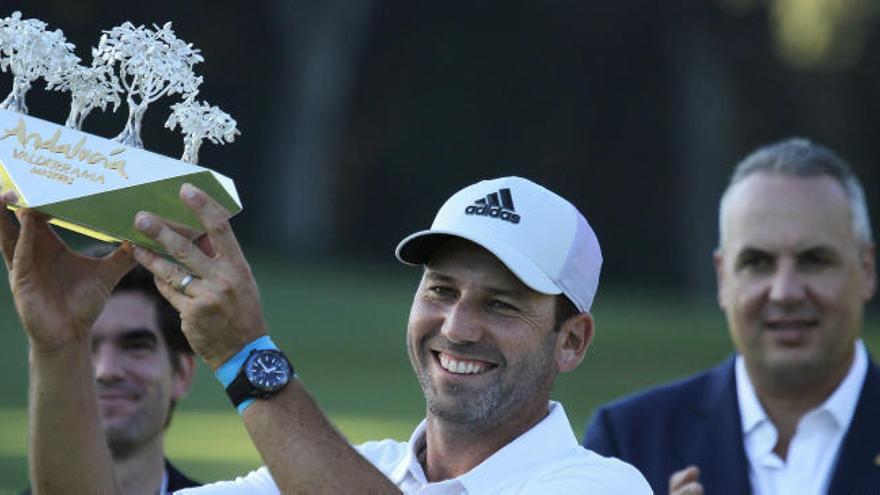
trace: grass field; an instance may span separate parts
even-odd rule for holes
[[[274,340],[285,349],[310,390],[351,442],[390,437],[406,440],[423,413],[423,402],[404,349],[404,334],[410,299],[419,275],[418,269],[403,269],[393,261],[372,265],[321,262],[312,264],[254,256],[254,271],[261,287],[264,305]],[[562,401],[579,437],[594,407],[612,398],[701,369],[724,358],[731,350],[722,317],[711,299],[691,301],[661,294],[637,294],[628,290],[601,290],[594,309],[598,325],[596,338],[582,367],[558,380],[554,398]],[[168,436],[168,455],[186,472],[201,480],[225,479],[245,472],[261,464],[241,423],[206,367],[200,362],[199,375],[190,396],[180,404]],[[0,494],[13,492],[27,484],[26,457],[27,352],[25,339],[15,319],[8,287],[0,283],[0,388]],[[864,335],[874,355],[880,354],[880,334],[874,317]]]

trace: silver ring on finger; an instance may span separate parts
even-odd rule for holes
[[[197,277],[191,273],[187,273],[176,285],[175,283],[174,289],[178,292],[182,294],[186,294],[186,290],[192,283]]]

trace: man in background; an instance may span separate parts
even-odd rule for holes
[[[113,290],[87,336],[91,341],[91,360],[93,365],[100,422],[112,459],[112,468],[124,493],[162,495],[198,484],[178,471],[164,456],[163,433],[169,424],[176,401],[183,397],[189,389],[194,376],[195,364],[193,352],[181,331],[179,314],[157,290],[151,273],[138,265],[123,276]],[[68,451],[64,444],[64,434],[57,436],[58,448],[75,457],[80,450],[73,448]],[[76,323],[65,320],[68,313],[56,312],[57,324],[73,327]],[[96,248],[88,252],[93,256],[107,256],[109,249]],[[70,416],[70,421],[77,421],[76,416]],[[53,393],[57,391],[45,390],[41,393]],[[40,377],[31,375],[33,381]]]
[[[621,458],[640,469],[657,493],[739,493],[778,494],[875,493],[880,485],[880,374],[860,338],[864,306],[875,293],[875,250],[862,186],[845,161],[828,149],[801,139],[791,139],[759,149],[739,163],[720,203],[720,241],[714,257],[718,283],[718,296],[737,355],[715,368],[679,382],[644,392],[599,409],[587,430],[583,445],[600,453]]]

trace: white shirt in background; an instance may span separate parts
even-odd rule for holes
[[[787,459],[783,460],[773,452],[777,439],[777,430],[765,413],[747,373],[742,355],[736,357],[735,368],[738,400],[741,417],[744,446],[749,465],[749,478],[754,495],[821,495],[827,492],[843,438],[852,420],[867,372],[868,363],[867,352],[860,339],[855,345],[854,360],[846,377],[824,403],[807,413],[800,419],[787,451]]]

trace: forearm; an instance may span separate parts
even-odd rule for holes
[[[138,214],[134,224],[141,232],[160,243],[180,264],[175,264],[154,253],[138,248],[134,251],[136,259],[154,274],[159,290],[181,312],[182,328],[194,350],[215,370],[244,347],[265,334],[266,325],[262,312],[258,290],[253,275],[228,222],[229,214],[219,203],[191,185],[185,183],[180,190],[181,199],[203,224],[206,236],[194,242],[171,227],[171,223],[146,212]],[[276,483],[283,493],[399,493],[393,484],[352,448],[332,426],[300,383],[295,380],[269,399],[257,400],[244,411],[244,424]],[[180,286],[183,280],[189,281],[184,288]]]
[[[34,494],[91,493],[109,494],[119,493],[114,480],[111,457],[100,424],[90,353],[86,346],[71,345],[46,356],[32,350],[30,354],[29,447],[29,468]]]
[[[245,426],[280,490],[283,494],[306,493],[345,493],[355,491],[359,493],[381,494],[400,493],[395,485],[355,450],[348,443],[323,414],[311,396],[298,380],[294,380],[283,390],[268,400],[258,400],[245,410],[243,417]]]

